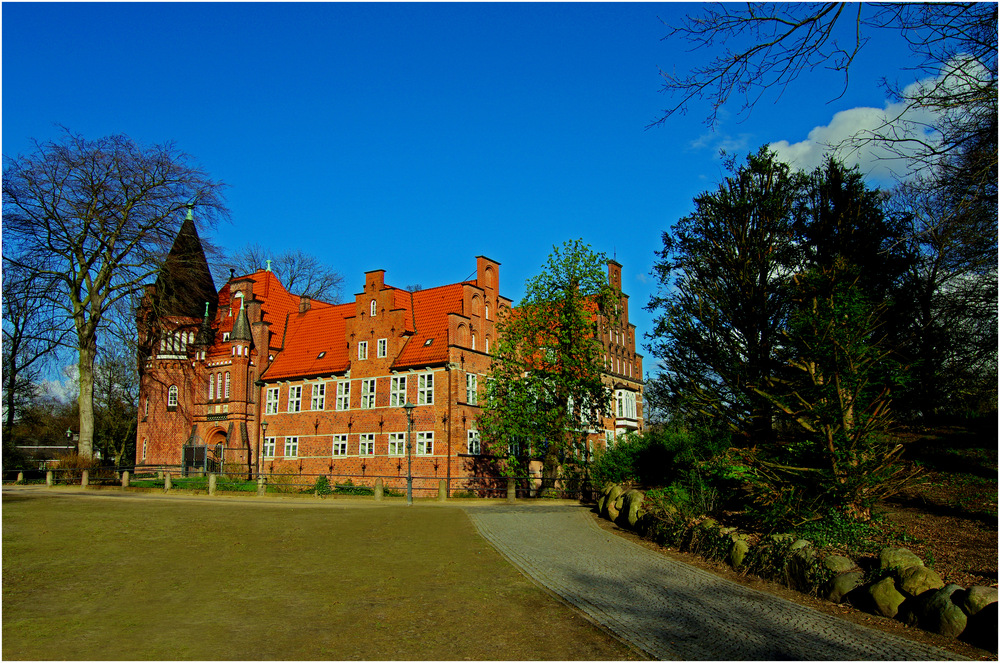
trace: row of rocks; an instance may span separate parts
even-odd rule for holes
[[[733,528],[722,527],[711,518],[675,523],[669,530],[670,543],[686,551],[725,561],[734,569],[745,570],[836,603],[848,603],[854,607],[950,637],[960,638],[977,646],[997,651],[998,596],[996,587],[975,586],[968,588],[946,583],[916,555],[904,548],[885,548],[880,555],[878,568],[865,573],[855,561],[840,555],[824,555],[808,541],[788,534],[771,535],[752,543],[747,536]],[[600,515],[624,528],[646,535],[651,531],[663,532],[654,515],[643,508],[644,492],[612,484],[602,490],[596,504]],[[666,517],[679,521],[679,515],[667,513]]]

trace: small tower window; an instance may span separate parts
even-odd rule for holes
[[[375,317],[377,314],[377,302],[373,299],[370,304],[370,313],[371,317]]]
[[[176,409],[178,402],[178,389],[176,385],[171,385],[168,390],[168,396],[167,403],[168,409]]]

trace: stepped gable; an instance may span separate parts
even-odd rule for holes
[[[157,314],[162,317],[181,317],[201,319],[203,317],[205,304],[209,303],[209,316],[214,318],[217,295],[206,257],[192,217],[189,213],[182,224],[172,246],[159,271],[155,285]]]
[[[463,287],[462,283],[457,283],[412,293],[413,304],[412,311],[413,334],[393,364],[393,368],[404,368],[445,363],[449,360],[449,314],[462,311]]]
[[[311,308],[304,313],[296,313],[290,316],[285,341],[285,349],[278,353],[273,363],[268,367],[265,376],[270,380],[298,377],[309,377],[346,372],[350,364],[345,336],[345,319],[354,314],[355,304],[333,305],[313,302]]]

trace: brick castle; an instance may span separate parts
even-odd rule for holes
[[[478,255],[474,279],[413,292],[387,285],[383,269],[365,273],[363,289],[347,304],[330,304],[289,293],[270,269],[233,277],[216,292],[205,254],[189,213],[155,284],[148,286],[137,321],[140,346],[140,397],[136,457],[137,466],[176,466],[199,459],[198,451],[217,461],[246,468],[248,476],[281,472],[351,478],[356,483],[371,484],[376,476],[395,487],[406,474],[407,403],[412,403],[412,474],[436,489],[438,479],[448,479],[449,490],[468,487],[470,478],[490,475],[490,459],[480,441],[476,424],[491,363],[490,348],[496,337],[496,322],[512,305],[499,291],[500,263]],[[628,297],[623,295],[620,323],[600,332],[605,354],[605,380],[615,396],[602,430],[591,431],[591,444],[602,445],[622,432],[642,429],[642,356],[635,353],[635,328],[628,320]],[[621,289],[621,264],[608,261],[609,284]]]

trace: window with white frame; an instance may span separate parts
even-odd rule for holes
[[[416,432],[416,449],[415,451],[417,455],[433,455],[433,446],[434,432]]]
[[[387,356],[387,339],[383,338],[384,339],[378,339],[377,344],[377,358],[383,358]]]
[[[215,382],[214,375],[209,375],[208,386],[208,400],[210,401],[215,399]]]
[[[178,404],[178,387],[175,385],[171,385],[168,389],[168,393],[167,406],[171,408],[176,408]]]
[[[405,454],[405,433],[388,433],[388,455],[393,456],[401,456]]]
[[[217,399],[221,400],[223,397],[223,373],[219,372],[216,376],[216,393]]]
[[[301,411],[301,399],[302,385],[289,386],[288,407],[288,412],[297,412]]]
[[[228,400],[230,397],[230,371],[225,372],[224,394],[224,398]]]
[[[508,454],[513,457],[519,457],[521,452],[520,440],[513,440],[508,443]]]
[[[348,410],[350,407],[350,389],[351,383],[347,380],[337,382],[337,388],[336,409],[339,411]]]
[[[620,418],[636,419],[636,393],[629,390],[620,389],[615,391],[616,409],[616,415]]]
[[[289,458],[297,457],[298,447],[298,436],[285,438],[284,452],[284,457]]]
[[[325,383],[317,383],[312,385],[311,400],[311,410],[323,410],[325,407]]]
[[[370,378],[361,380],[361,402],[360,407],[363,409],[372,409],[375,407],[376,389],[376,378]]]
[[[370,304],[370,316],[372,317],[376,317],[377,313],[377,304],[376,300],[372,300]]]
[[[478,402],[478,379],[477,375],[470,373],[466,373],[466,402],[471,405],[476,405]]]
[[[375,435],[373,432],[359,435],[359,455],[364,456],[374,456]]]
[[[362,341],[358,343],[358,360],[366,360],[368,357],[368,345],[367,341]]]
[[[272,387],[267,389],[265,404],[265,414],[276,414],[278,411],[278,407],[279,387]]]
[[[276,449],[276,437],[264,437],[263,449],[262,453],[264,458],[274,458]]]
[[[332,448],[332,457],[342,457],[347,455],[347,442],[348,436],[345,434],[333,435]]]
[[[481,452],[480,434],[478,430],[469,430],[467,433],[467,454],[479,455]]]
[[[390,407],[402,407],[406,402],[406,386],[407,380],[406,376],[392,376],[390,383]]]
[[[418,375],[418,405],[433,404],[434,400],[433,385],[433,373],[427,373]]]

